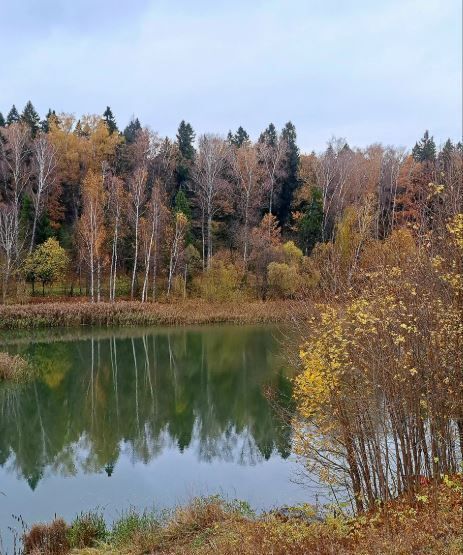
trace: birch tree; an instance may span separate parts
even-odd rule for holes
[[[78,228],[81,241],[82,253],[83,257],[87,262],[89,270],[90,290],[90,297],[92,302],[101,300],[101,273],[103,250],[105,237],[104,218],[104,214],[105,194],[103,188],[103,181],[101,176],[93,171],[89,171],[84,180],[82,188],[82,199],[83,209]]]
[[[198,151],[194,171],[194,191],[196,195],[198,204],[202,213],[202,236],[203,266],[210,267],[213,253],[212,226],[213,217],[216,215],[219,209],[219,201],[226,187],[226,183],[223,177],[223,175],[229,159],[229,146],[223,139],[216,135],[208,134],[200,136],[198,147]],[[203,261],[207,255],[207,263]]]
[[[181,212],[177,212],[175,215],[174,225],[171,242],[168,279],[167,294],[169,298],[171,290],[173,279],[177,268],[180,257],[183,251],[184,244],[184,239],[188,224],[188,221],[185,215]]]
[[[112,175],[109,180],[108,201],[109,223],[111,230],[111,259],[109,283],[109,300],[114,303],[116,296],[116,284],[118,261],[118,250],[121,231],[121,226],[125,203],[124,185],[121,179]]]
[[[16,219],[15,208],[13,204],[0,204],[0,252],[2,255],[0,261],[2,264],[2,295],[3,303],[5,303],[8,290],[9,281],[14,268],[15,256],[15,235],[16,231],[15,226]]]
[[[285,140],[282,136],[277,136],[269,135],[264,133],[261,138],[258,144],[259,156],[261,162],[264,170],[264,183],[265,187],[268,192],[268,214],[272,214],[274,198],[278,184],[278,180],[281,176],[282,169],[281,164],[287,151],[287,144]]]
[[[35,139],[32,145],[32,155],[34,171],[36,180],[35,187],[31,187],[31,196],[34,208],[34,214],[29,251],[31,253],[35,245],[37,222],[42,214],[48,193],[54,182],[56,166],[57,166],[57,152],[55,146],[51,143],[46,134],[40,133]]]
[[[0,151],[9,175],[6,184],[4,195],[11,203],[13,232],[13,252],[17,258],[20,250],[19,231],[19,217],[21,204],[24,192],[29,182],[30,176],[30,169],[28,164],[30,153],[29,145],[30,137],[30,130],[28,126],[22,123],[14,123],[1,131],[4,137],[5,141],[0,136]]]
[[[131,296],[132,300],[134,297],[137,275],[139,251],[139,226],[146,195],[147,168],[144,166],[137,168],[129,182],[129,199],[131,210],[131,217],[134,230],[134,245],[133,266],[131,286]]]
[[[256,148],[248,143],[244,143],[238,148],[233,151],[232,161],[233,173],[237,181],[237,185],[238,207],[242,221],[243,229],[243,262],[246,270],[248,259],[249,228],[252,223],[251,219],[255,210],[257,202],[260,200],[260,189],[259,184],[261,173],[261,169]]]

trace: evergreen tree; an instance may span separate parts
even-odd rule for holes
[[[6,122],[2,113],[0,111],[0,127],[5,127],[6,123]]]
[[[179,126],[178,131],[176,136],[178,149],[179,153],[179,157],[176,168],[176,175],[177,187],[180,189],[184,183],[186,183],[190,178],[191,170],[195,154],[194,144],[195,134],[191,124],[186,123],[183,119]]]
[[[28,101],[25,107],[21,116],[21,120],[30,127],[32,137],[35,137],[40,128],[40,118],[31,101]]]
[[[109,106],[108,105],[103,115],[103,118],[108,128],[110,134],[113,134],[114,132],[118,132],[118,129],[116,121],[111,110]]]
[[[233,135],[230,130],[227,137],[229,143],[233,146],[237,147],[238,148],[242,146],[244,144],[249,142],[249,136],[242,126],[240,126],[237,131],[234,135]]]
[[[20,121],[20,116],[14,104],[7,116],[6,124],[9,125],[16,123]]]
[[[187,123],[183,120],[182,120],[179,126],[176,138],[180,154],[185,159],[191,161],[194,159],[195,152],[194,145],[195,134],[191,124]]]
[[[137,118],[133,119],[132,117],[132,119],[129,124],[128,124],[124,130],[123,134],[125,138],[127,144],[131,144],[134,143],[138,132],[139,131],[141,130],[141,125],[139,119]]]
[[[319,188],[312,186],[310,190],[311,191],[310,200],[302,209],[300,216],[297,221],[296,226],[300,238],[300,242],[306,256],[310,254],[316,243],[321,241],[322,237],[323,213],[323,202],[321,190]]]
[[[420,141],[416,143],[412,151],[413,158],[419,162],[431,162],[435,161],[436,157],[436,146],[434,140],[432,136],[430,138],[428,130],[426,130],[423,137]]]
[[[265,142],[271,146],[275,146],[277,142],[278,138],[276,129],[273,123],[270,123],[268,127],[261,134],[259,138],[259,142]]]
[[[184,214],[188,220],[191,220],[191,210],[190,203],[183,189],[180,189],[175,196],[174,207],[175,214],[180,212]]]
[[[58,124],[59,120],[56,114],[55,110],[53,110],[49,109],[46,116],[42,121],[40,125],[43,132],[48,133],[50,129],[50,126],[52,122],[53,121]]]
[[[294,192],[299,184],[298,174],[299,164],[299,149],[296,142],[296,130],[294,125],[289,121],[282,130],[282,136],[286,142],[287,148],[284,164],[284,176],[278,201],[278,217],[282,227],[288,223],[291,206]]]

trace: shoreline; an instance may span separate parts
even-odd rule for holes
[[[86,301],[56,301],[33,303],[4,305],[0,306],[0,330],[19,330],[60,327],[93,326],[111,327],[116,326],[175,326],[217,324],[221,323],[242,324],[258,324],[287,323],[310,315],[310,304],[299,301],[245,301],[212,303],[200,300],[189,300],[166,303],[142,303],[138,301],[129,301],[121,300],[114,303],[106,302],[93,303]]]

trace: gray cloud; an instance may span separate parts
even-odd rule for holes
[[[211,130],[224,133],[243,124],[254,137],[271,121],[280,126],[290,119],[295,123],[302,149],[320,149],[332,134],[344,136],[353,144],[362,145],[375,141],[411,146],[427,127],[440,141],[461,136],[461,8],[459,0],[438,1],[395,0],[385,3],[364,0],[355,2],[290,0],[245,2],[196,1],[93,1],[23,0],[2,6],[2,34],[8,46],[0,74],[0,110],[6,112],[14,101],[19,108],[30,98],[42,114],[50,107],[71,113],[102,112],[109,103],[122,127],[133,113],[162,134],[173,135],[180,119],[188,119],[198,132]]]

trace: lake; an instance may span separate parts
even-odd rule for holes
[[[28,523],[51,520],[55,514],[70,520],[80,512],[99,507],[110,521],[129,508],[168,508],[199,495],[217,494],[248,501],[256,510],[267,510],[280,505],[311,501],[309,492],[292,481],[298,468],[291,454],[291,428],[280,419],[264,392],[269,389],[291,411],[291,388],[289,366],[282,352],[281,335],[275,327],[223,326],[193,328],[97,330],[87,329],[2,334],[2,349],[26,356],[38,370],[38,379],[24,386],[1,385],[0,390],[0,527],[4,543],[8,544],[9,526],[18,526],[11,515],[20,515]]]

